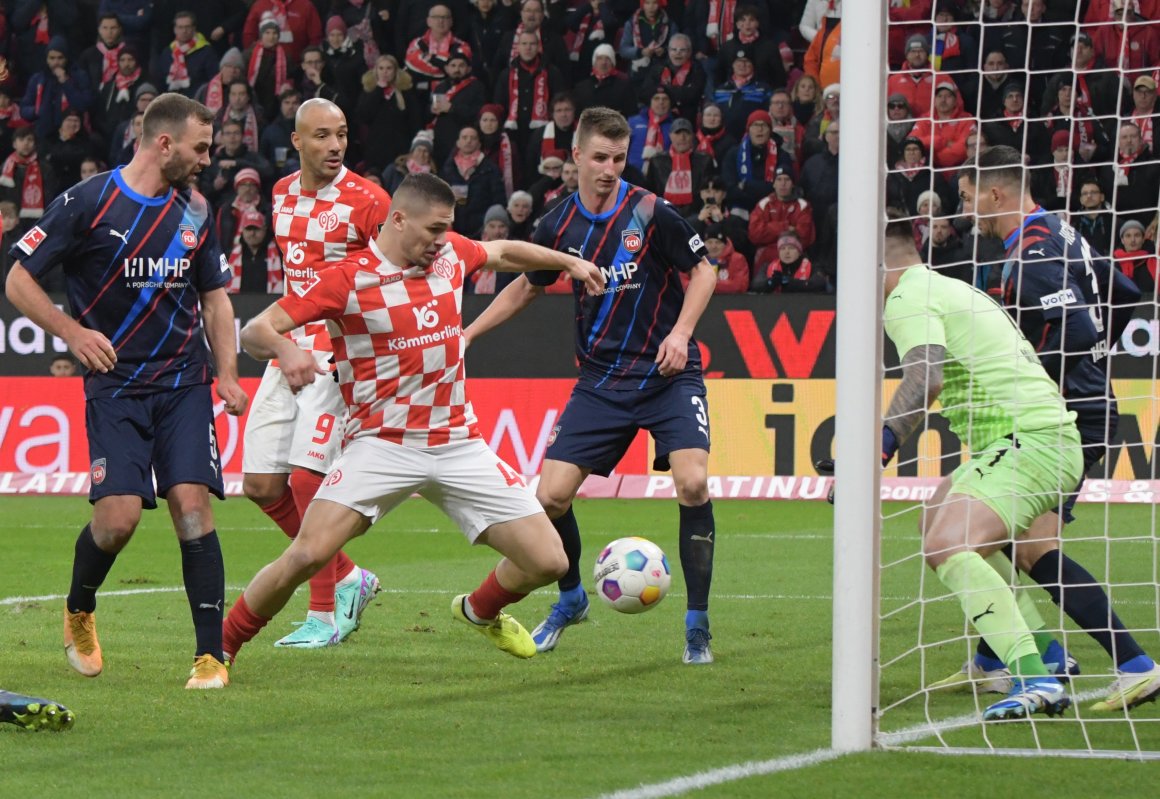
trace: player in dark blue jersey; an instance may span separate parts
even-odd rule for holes
[[[221,645],[224,568],[208,494],[224,498],[210,386],[216,367],[219,394],[228,413],[242,415],[249,400],[237,381],[234,315],[226,290],[232,274],[215,238],[211,213],[205,198],[191,189],[198,173],[208,165],[213,113],[201,104],[172,92],[156,97],[145,112],[140,148],[128,165],[87,179],[55,198],[39,221],[12,249],[14,264],[6,282],[7,297],[43,329],[65,340],[84,368],[93,515],[76,542],[72,582],[64,613],[64,642],[69,662],[79,673],[95,678],[104,668],[94,618],[96,592],[138,525],[143,507],[156,508],[156,494],[166,498],[181,548],[184,579],[196,633],[195,661],[186,688],[221,688],[229,682]],[[71,316],[57,309],[37,281],[58,265],[64,269]]]
[[[960,173],[959,187],[965,213],[975,213],[981,234],[1003,239],[1008,252],[1002,282],[1005,305],[1037,352],[1047,372],[1059,382],[1069,408],[1075,411],[1084,452],[1084,473],[1100,460],[1116,428],[1118,412],[1108,373],[1107,355],[1122,333],[1141,294],[1132,282],[1097,254],[1075,229],[1043,210],[1026,190],[1022,156],[1015,148],[1000,146],[987,149],[978,158],[979,176],[969,169]],[[1160,696],[1160,669],[1122,624],[1103,590],[1087,570],[1061,552],[1058,542],[1059,523],[1073,520],[1074,493],[1065,503],[1059,515],[1051,511],[1035,521],[1027,534],[1033,543],[1016,548],[1016,565],[1049,592],[1054,602],[1105,648],[1119,673],[1105,698],[1091,708],[1098,711],[1122,711]],[[989,672],[1002,665],[986,649],[975,657],[975,666]],[[1044,660],[1065,662],[1062,651]]]
[[[543,216],[533,237],[536,243],[590,260],[602,269],[608,284],[602,295],[589,296],[576,284],[576,353],[581,375],[550,439],[536,494],[560,535],[569,559],[569,572],[559,583],[560,597],[548,618],[532,632],[539,651],[553,650],[564,627],[586,619],[589,607],[579,572],[581,541],[572,503],[583,481],[591,473],[606,475],[615,467],[640,429],[649,430],[656,444],[656,469],[672,469],[679,505],[679,552],[687,590],[685,663],[711,663],[708,605],[715,537],[714,517],[707,486],[709,418],[698,346],[692,334],[717,281],[701,239],[666,200],[621,179],[630,136],[626,120],[614,110],[596,107],[582,113],[571,153],[579,169],[579,190]],[[559,277],[558,271],[526,274],[507,286],[465,332],[468,342],[516,314]],[[692,274],[688,291],[681,290],[680,272]]]

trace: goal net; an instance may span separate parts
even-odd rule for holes
[[[882,315],[881,282],[858,285],[868,252],[880,252],[887,207],[900,210],[912,224],[917,250],[937,272],[968,283],[1009,307],[1018,326],[1043,338],[1031,341],[1045,364],[1056,364],[1053,379],[1082,352],[1110,376],[1084,405],[1083,443],[1101,456],[1088,470],[1071,523],[1055,525],[1062,555],[1085,568],[1110,599],[1123,631],[1108,618],[1084,631],[1045,589],[1001,554],[987,560],[1010,586],[1041,650],[1057,643],[1043,658],[1049,669],[1063,651],[1079,665],[1066,685],[1072,705],[1060,716],[1034,715],[1020,722],[983,722],[983,713],[1009,684],[951,593],[925,561],[920,528],[937,486],[965,460],[966,452],[936,404],[890,466],[870,479],[839,471],[835,525],[835,682],[849,676],[855,687],[834,687],[834,746],[923,749],[957,753],[993,753],[1160,759],[1160,702],[1131,708],[1100,708],[1124,664],[1125,641],[1133,640],[1151,657],[1160,659],[1160,536],[1157,525],[1160,388],[1157,365],[1157,209],[1160,202],[1160,118],[1160,0],[926,2],[914,0],[883,4],[845,3],[843,28],[881,32],[877,43],[843,42],[844,171],[876,152],[882,201],[876,208],[840,193],[839,272],[843,278],[838,297],[839,331],[838,466],[853,454],[864,476],[875,458],[851,431],[864,432],[866,398],[880,390],[880,421],[899,382],[898,356],[887,340],[873,392],[846,369],[856,357],[841,350],[882,336]],[[1044,228],[1076,245],[1069,271],[1090,281],[1104,259],[1141,289],[1139,297],[1109,291],[1106,280],[1098,306],[1065,284],[1036,296],[1037,307],[1028,306],[1031,245]],[[1013,224],[979,189],[978,153],[994,147],[1013,147],[1023,159],[1021,188],[1030,199]],[[1072,329],[1052,330],[1054,303],[1086,308],[1099,341],[1093,354]],[[867,676],[840,664],[857,646],[874,666]],[[860,556],[875,566],[870,577],[853,579]],[[872,504],[874,524],[856,520],[866,501]],[[1078,408],[1075,384],[1065,382],[1070,409]],[[965,208],[959,178],[970,174]],[[876,538],[871,548],[854,540],[857,534]],[[869,641],[857,628],[859,620],[872,629]],[[1056,217],[1063,227],[1048,226],[1040,215]]]

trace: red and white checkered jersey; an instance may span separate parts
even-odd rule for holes
[[[349,410],[346,440],[369,435],[407,446],[428,447],[480,436],[475,413],[466,396],[462,330],[462,296],[465,277],[485,264],[488,255],[479,243],[448,232],[448,242],[430,267],[401,267],[388,261],[372,239],[367,251],[317,273],[313,279],[277,302],[296,324],[325,320],[331,321],[332,342],[341,390]]]
[[[307,191],[302,188],[299,171],[278,180],[273,191],[273,229],[276,241],[283,254],[286,293],[299,289],[313,278],[315,273],[348,257],[365,251],[370,240],[376,236],[389,211],[390,195],[381,187],[342,167],[333,182],[318,191]],[[302,349],[330,352],[331,347],[325,324],[316,324],[294,331],[293,338]]]

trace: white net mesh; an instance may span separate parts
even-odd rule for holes
[[[1155,100],[1160,71],[1160,0],[924,2],[894,0],[890,4],[888,87],[886,93],[887,204],[911,219],[918,249],[939,272],[972,284],[1005,305],[1023,307],[1019,322],[1056,380],[1074,357],[1086,357],[1111,375],[1081,403],[1074,373],[1065,395],[1079,415],[1084,444],[1102,456],[1088,471],[1071,524],[1057,525],[1063,555],[1086,568],[1106,592],[1125,629],[1117,634],[1108,618],[1090,634],[1071,620],[1045,589],[1001,556],[990,561],[1015,588],[1022,614],[1043,642],[1052,639],[1080,665],[1068,688],[1073,703],[1063,716],[1033,715],[1029,723],[983,724],[982,713],[1002,695],[988,692],[1004,675],[963,674],[972,678],[937,688],[970,663],[993,666],[977,654],[978,636],[956,598],[926,564],[920,541],[921,504],[882,502],[877,745],[888,747],[936,747],[940,750],[1160,758],[1160,704],[1146,703],[1132,709],[1096,709],[1118,677],[1124,657],[1130,639],[1151,656],[1160,657],[1160,579],[1156,500],[1160,495],[1156,451],[1160,441],[1160,384],[1157,372],[1157,207],[1160,203],[1160,104]],[[1028,307],[1033,287],[1024,282],[1037,236],[1075,237],[1067,269],[1074,278],[1092,274],[1104,258],[1142,290],[1139,299],[1103,288],[1099,304],[1076,294],[1087,285],[1064,283]],[[885,474],[884,485],[905,477],[926,496],[967,457],[942,414],[931,412]],[[1023,158],[1022,182],[1032,199],[1012,223],[981,191],[990,180],[969,169],[974,215],[964,213],[959,178],[984,147],[1012,146]],[[1088,309],[1092,326],[1112,352],[1105,358],[1078,343],[1076,331],[1050,314],[1051,293],[1058,303]],[[898,385],[899,370],[885,370],[884,409]],[[1041,212],[1065,221],[1063,229],[1035,220]]]

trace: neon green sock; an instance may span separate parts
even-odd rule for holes
[[[984,559],[1001,577],[1012,585],[1018,610],[1031,632],[1039,653],[1043,654],[1055,639],[1054,634],[1045,630],[1046,624],[1028,590],[1018,587],[1019,575],[1014,566],[1001,551],[997,550]]]
[[[977,631],[1005,664],[1020,675],[1046,674],[1034,639],[1016,604],[1015,598],[1008,583],[976,552],[959,552],[949,558],[936,569],[937,576],[946,587],[957,595],[965,614]],[[1038,672],[1031,670],[1035,667],[1024,660],[1030,656],[1038,662]]]

